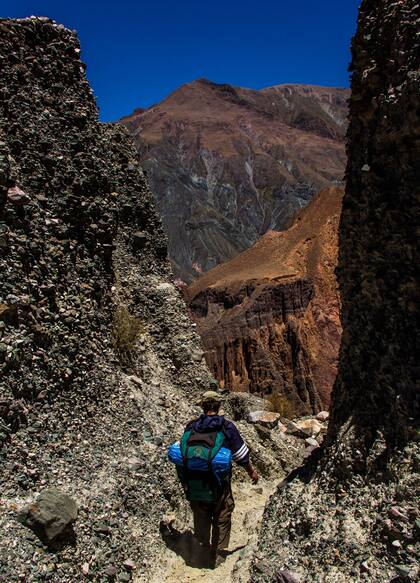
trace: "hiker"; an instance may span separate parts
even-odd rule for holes
[[[231,529],[231,517],[234,507],[234,502],[231,486],[231,459],[244,468],[252,480],[253,484],[257,484],[259,477],[250,461],[249,450],[234,423],[225,419],[223,415],[218,415],[224,398],[220,393],[211,390],[203,393],[200,404],[204,412],[199,418],[188,423],[180,444],[176,444],[181,452],[183,468],[178,462],[177,470],[193,513],[194,523],[194,534],[204,551],[210,552],[215,567],[219,566],[227,556]],[[195,471],[187,468],[193,456],[204,458],[196,461],[205,464],[201,471]],[[219,468],[220,474],[216,475]]]

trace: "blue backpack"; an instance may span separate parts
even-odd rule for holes
[[[196,502],[215,503],[221,495],[226,483],[231,477],[232,452],[223,446],[225,439],[223,431],[199,432],[193,429],[185,431],[180,441],[170,446],[168,452],[168,459],[176,465],[178,476],[184,488],[187,500]]]

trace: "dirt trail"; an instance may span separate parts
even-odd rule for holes
[[[187,565],[182,556],[168,550],[167,570],[165,574],[159,573],[149,583],[200,583],[206,581],[206,583],[246,583],[253,547],[257,540],[257,536],[264,509],[269,497],[276,488],[277,482],[261,480],[258,485],[254,486],[248,482],[245,476],[243,481],[236,481],[232,484],[235,501],[235,509],[233,515],[232,533],[229,549],[232,553],[228,556],[225,562],[216,569],[196,568]]]

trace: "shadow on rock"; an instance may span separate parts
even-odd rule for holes
[[[199,543],[190,530],[183,532],[179,531],[170,524],[161,521],[160,528],[161,536],[167,547],[172,551],[183,558],[187,566],[198,568],[214,568],[214,558],[210,548]]]

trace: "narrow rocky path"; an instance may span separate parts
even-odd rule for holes
[[[265,506],[270,496],[274,491],[278,482],[261,480],[259,484],[255,486],[249,482],[247,476],[243,475],[243,481],[236,480],[233,484],[233,489],[235,501],[235,507],[233,518],[231,541],[229,549],[232,553],[228,556],[225,562],[216,569],[197,568],[188,566],[182,556],[168,549],[167,553],[166,572],[157,574],[149,583],[197,583],[206,581],[206,583],[246,583],[248,579],[248,573],[253,549],[257,541],[258,531]]]

